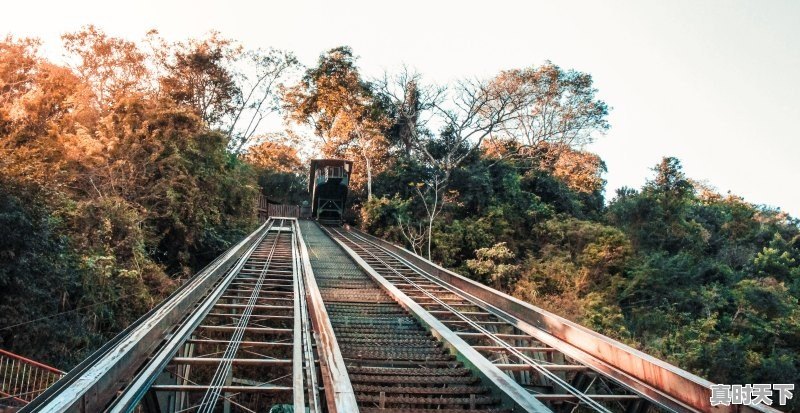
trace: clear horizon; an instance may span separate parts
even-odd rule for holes
[[[384,8],[368,2],[327,3],[306,1],[271,6],[234,2],[157,2],[151,0],[119,6],[97,1],[13,3],[0,18],[0,33],[41,38],[48,58],[60,55],[60,35],[92,23],[112,35],[139,41],[153,27],[169,40],[180,40],[216,30],[250,48],[271,47],[293,51],[304,65],[313,65],[321,51],[348,44],[360,58],[359,64],[365,76],[376,76],[405,64],[421,72],[430,81],[445,82],[464,76],[491,76],[500,70],[541,64],[548,59],[562,67],[592,74],[599,97],[611,105],[611,131],[586,149],[599,154],[607,164],[607,198],[622,186],[638,188],[652,175],[650,170],[664,155],[680,158],[689,177],[709,184],[723,194],[729,191],[752,203],[774,206],[800,218],[800,192],[795,189],[800,179],[800,135],[795,124],[800,117],[800,83],[797,79],[800,57],[800,3],[788,1],[756,2],[733,1],[627,2],[495,2],[491,8],[472,3],[409,2]]]

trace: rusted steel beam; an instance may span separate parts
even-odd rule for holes
[[[286,328],[278,328],[256,327],[246,327],[242,329],[246,332],[265,334],[281,335],[292,334],[294,330]],[[223,326],[205,325],[201,325],[196,328],[198,329],[210,331],[234,331],[238,328],[234,326]]]
[[[551,371],[591,371],[590,367],[583,365],[574,365],[552,364],[542,364],[538,367]],[[527,364],[507,363],[496,363],[495,366],[504,371],[535,371],[537,369]]]
[[[258,305],[253,306],[254,309],[264,310],[281,309],[286,310],[293,308],[290,306],[263,305]],[[230,304],[218,303],[214,305],[214,307],[223,308],[247,308],[247,305],[241,304]]]
[[[235,365],[267,366],[276,366],[285,365],[287,366],[292,364],[292,360],[286,359],[249,359],[235,358],[227,360]],[[220,363],[226,359],[221,358],[201,357],[174,357],[171,361],[175,364],[209,365],[215,365]]]
[[[348,229],[354,233],[367,239],[415,266],[424,273],[438,281],[453,287],[488,311],[512,323],[521,330],[547,345],[607,376],[626,385],[655,402],[674,411],[692,411],[712,413],[749,411],[780,412],[776,409],[763,405],[710,406],[711,382],[610,338],[602,335],[547,311],[471,280],[440,266],[401,247],[355,229]]]
[[[530,397],[528,392],[479,353],[455,333],[381,275],[360,256],[348,246],[335,237],[331,237],[359,266],[377,282],[379,286],[391,296],[439,340],[461,361],[470,369],[493,385],[505,404],[520,412],[551,413],[550,409],[535,399]]]
[[[636,400],[641,398],[640,396],[631,394],[587,394],[587,396],[595,400],[614,401],[623,401]],[[540,400],[551,401],[573,401],[577,400],[577,396],[570,394],[534,394],[533,396]]]
[[[240,345],[244,348],[251,347],[290,347],[294,344],[290,342],[271,342],[249,341],[242,341]],[[201,344],[226,344],[230,341],[225,340],[203,339],[190,339],[186,341],[186,343]]]
[[[517,350],[531,352],[555,352],[558,351],[551,347],[534,347],[518,346],[514,346]],[[494,351],[509,351],[506,347],[491,345],[473,345],[472,347],[477,350]]]
[[[317,342],[317,350],[319,357],[320,367],[327,404],[328,412],[347,413],[355,413],[359,411],[354,391],[330,321],[311,266],[308,250],[301,231],[297,224],[296,232],[306,291],[306,302]]]

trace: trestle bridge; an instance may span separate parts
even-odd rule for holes
[[[140,412],[145,413],[214,412],[474,413],[483,412],[700,412],[777,411],[765,406],[710,406],[710,382],[579,325],[449,271],[398,246],[347,227],[324,226],[315,221],[273,217],[183,285],[168,298],[67,374],[41,366],[28,366],[34,386],[3,386],[5,399],[20,402],[21,412]],[[12,360],[9,364],[24,372],[17,378],[21,384],[27,381],[24,361]],[[26,394],[11,394],[24,387]]]

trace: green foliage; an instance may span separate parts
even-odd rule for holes
[[[270,200],[280,203],[299,205],[304,201],[308,202],[310,196],[308,192],[308,184],[306,174],[300,175],[295,173],[270,170],[262,170],[258,175],[258,183]]]
[[[385,197],[375,197],[371,200],[366,201],[361,210],[360,222],[364,229],[385,239],[396,242],[403,243],[401,231],[395,224],[400,220],[408,220],[408,213],[409,201],[404,201],[397,195],[391,198]]]
[[[0,85],[17,84],[13,87],[0,87],[0,230],[4,233],[0,243],[0,346],[67,369],[154,306],[178,285],[178,280],[194,273],[252,228],[257,187],[252,168],[227,150],[230,138],[210,128],[210,123],[228,109],[211,108],[221,113],[198,112],[187,88],[180,97],[174,93],[156,93],[145,57],[133,42],[109,37],[92,27],[64,37],[79,63],[76,70],[60,67],[37,57],[34,42],[0,41]],[[201,77],[200,72],[217,64],[197,66],[187,60],[185,69]]]
[[[655,176],[640,190],[622,189],[606,208],[599,194],[573,190],[550,170],[524,160],[496,159],[483,154],[467,161],[453,172],[449,188],[452,197],[433,228],[434,259],[471,277],[669,361],[716,382],[739,383],[770,382],[800,383],[800,227],[798,221],[778,212],[749,204],[736,197],[718,195],[692,182],[684,174],[677,159],[666,158],[654,168]],[[411,243],[398,228],[398,218],[413,221],[422,205],[414,198],[413,183],[425,181],[426,166],[404,158],[376,178],[375,193],[385,195],[364,205],[361,224],[369,231],[397,242]]]
[[[515,254],[503,243],[499,243],[489,248],[480,248],[475,251],[476,259],[471,260],[467,260],[466,264],[474,278],[491,285],[498,289],[507,290],[515,282],[518,275],[519,265],[512,264]]]
[[[69,247],[68,240],[62,234],[62,224],[51,214],[43,200],[52,195],[33,188],[21,188],[0,178],[0,244],[0,346],[61,367],[67,367],[79,360],[81,353],[74,350],[99,344],[98,338],[89,331],[81,314],[73,311],[80,304],[83,288],[78,260]],[[42,318],[60,313],[66,313],[61,317]],[[27,323],[32,320],[41,320],[36,322]]]

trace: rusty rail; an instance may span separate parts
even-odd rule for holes
[[[326,309],[316,281],[310,261],[308,249],[299,225],[295,227],[306,295],[306,301],[317,341],[317,351],[319,355],[320,370],[324,386],[328,412],[346,413],[359,412],[353,388],[337,341]]]
[[[0,349],[0,405],[24,405],[30,402],[63,376],[64,372],[49,366],[10,352]]]
[[[542,309],[476,282],[444,268],[399,246],[357,230],[349,229],[355,234],[382,248],[415,267],[433,281],[451,287],[501,318],[515,324],[517,328],[541,340],[559,351],[624,384],[663,406],[680,411],[688,410],[702,412],[726,412],[747,411],[778,412],[778,410],[764,405],[746,406],[710,406],[711,382],[633,348]]]

